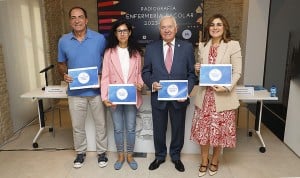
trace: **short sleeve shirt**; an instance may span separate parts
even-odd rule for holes
[[[73,69],[78,68],[98,66],[97,67],[100,74],[102,63],[102,58],[106,46],[106,42],[105,37],[101,34],[97,32],[87,29],[86,35],[83,41],[79,42],[74,36],[73,32],[63,35],[60,39],[58,45],[58,62],[66,62],[68,69]],[[68,90],[68,96],[94,96],[100,94],[100,89],[98,88],[88,89]]]

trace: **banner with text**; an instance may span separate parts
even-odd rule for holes
[[[203,14],[203,0],[133,0],[123,0],[113,1],[101,0],[97,0],[98,18],[98,26],[99,32],[107,36],[114,22],[120,18],[126,19],[133,25],[134,29],[133,33],[138,42],[144,46],[150,42],[159,39],[159,22],[160,18],[167,15],[171,15],[175,17],[177,22],[178,28],[177,37],[181,39],[190,41],[192,44],[197,45],[199,41],[199,36],[203,35],[202,34],[203,28],[202,22]]]

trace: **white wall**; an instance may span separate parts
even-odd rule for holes
[[[263,83],[264,70],[265,60],[266,46],[268,26],[268,22],[269,10],[270,0],[249,0],[248,18],[246,44],[245,56],[244,65],[244,84],[249,84],[262,85]]]
[[[37,115],[37,108],[35,102],[28,100],[21,99],[20,95],[41,85],[41,81],[40,77],[44,77],[39,74],[40,69],[45,66],[43,42],[41,27],[39,0],[11,0],[7,1],[0,1],[0,42],[3,46],[3,50],[5,63],[6,73],[8,84],[9,100],[11,117],[13,121],[13,127],[15,131],[22,127]]]
[[[290,93],[289,97],[287,114],[285,130],[284,141],[299,157],[300,155],[300,128],[299,130],[300,121],[299,117],[300,113],[299,107],[300,103],[300,97],[299,93],[300,89],[300,77],[296,79],[291,80],[290,87]]]

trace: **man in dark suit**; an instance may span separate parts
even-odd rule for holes
[[[177,39],[175,36],[177,32],[177,24],[175,18],[171,16],[165,16],[160,21],[160,30],[161,40],[159,40],[147,45],[144,60],[144,66],[142,72],[142,77],[147,86],[151,89],[151,100],[154,138],[155,154],[155,160],[149,165],[149,170],[157,169],[161,164],[165,162],[165,158],[167,154],[166,139],[166,134],[168,122],[168,118],[170,117],[171,127],[171,140],[169,153],[172,161],[175,165],[176,169],[181,172],[185,170],[184,166],[180,159],[180,155],[184,142],[185,122],[186,110],[190,99],[173,101],[158,101],[158,90],[162,88],[159,82],[161,80],[188,80],[188,94],[192,91],[196,79],[194,71],[194,66],[195,62],[194,55],[194,49],[191,43]],[[167,59],[171,57],[171,64],[167,64]]]

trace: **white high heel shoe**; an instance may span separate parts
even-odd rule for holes
[[[211,163],[209,169],[209,175],[212,176],[216,174],[217,174],[218,170],[218,164],[216,164],[216,165]],[[213,166],[217,169],[212,170],[211,168]]]
[[[201,177],[205,175],[206,175],[206,173],[208,168],[209,162],[209,158],[206,165],[206,166],[202,164],[200,166],[198,176]],[[205,168],[205,170],[203,171],[201,171],[201,168]]]
[[[200,167],[199,172],[198,176],[201,177],[205,175],[206,175],[208,165],[205,166],[201,164]],[[203,168],[205,168],[205,171],[201,171],[200,169]]]

